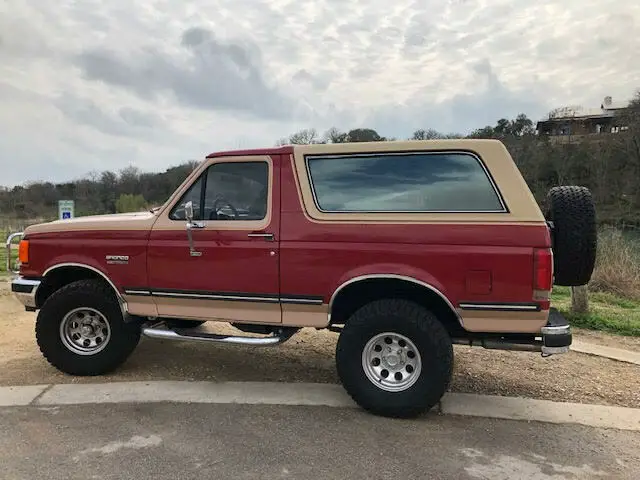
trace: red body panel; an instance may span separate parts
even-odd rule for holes
[[[148,255],[149,287],[153,289],[203,291],[201,292],[227,292],[277,295],[279,290],[278,271],[278,259],[276,255],[271,256],[269,252],[277,250],[277,243],[258,238],[251,239],[246,236],[250,231],[216,231],[209,229],[193,231],[195,249],[202,252],[202,257],[190,257],[186,231],[153,231],[150,237]],[[133,285],[137,287],[146,285]]]
[[[323,295],[326,302],[341,284],[357,276],[372,274],[395,274],[411,277],[429,284],[440,290],[455,305],[461,301],[472,302],[531,302],[533,297],[533,248],[538,247],[550,247],[550,236],[545,225],[530,225],[416,224],[401,228],[396,224],[353,224],[325,223],[310,221],[303,212],[294,178],[294,172],[288,156],[282,155],[282,205],[280,258],[281,290],[287,294],[308,295]]]
[[[386,226],[368,226],[357,231],[344,232],[342,241],[330,242],[319,240],[310,228],[307,236],[301,234],[299,227],[305,224],[289,214],[283,214],[281,241],[281,290],[291,294],[324,295],[327,300],[339,285],[356,276],[379,273],[396,274],[412,277],[430,284],[446,295],[454,304],[458,301],[491,301],[492,297],[499,298],[501,302],[516,302],[531,301],[533,293],[533,248],[516,241],[511,244],[496,245],[491,234],[495,230],[511,231],[514,238],[530,239],[543,229],[537,228],[498,226],[489,227],[465,226],[466,236],[470,239],[467,244],[446,243],[443,239],[449,235],[450,226],[442,225],[422,226],[411,232],[412,242],[403,243],[408,239],[398,238],[394,242],[384,231]],[[479,294],[472,288],[479,271],[487,272],[491,279],[491,289],[484,295]],[[342,226],[332,225],[322,227],[343,230]],[[544,234],[539,234],[540,246],[544,246]],[[377,240],[379,230],[384,240]]]
[[[41,276],[51,267],[59,264],[72,263],[90,266],[102,272],[119,290],[128,285],[145,285],[147,281],[147,257],[146,253],[149,232],[144,230],[107,231],[102,230],[37,234],[30,236],[30,254],[29,265],[21,267],[21,274],[25,276],[37,277]],[[109,255],[129,255],[129,265],[118,264],[107,265],[105,257]]]
[[[215,222],[209,221],[204,229],[192,230],[195,249],[202,252],[202,257],[190,257],[187,233],[185,227],[178,230],[152,230],[149,241],[148,259],[149,287],[157,289],[256,294],[277,296],[279,292],[278,251],[278,236],[280,220],[280,182],[277,165],[274,165],[273,194],[272,210],[270,224],[264,229],[258,232],[251,230],[215,230]],[[275,241],[268,241],[263,238],[248,238],[249,233],[274,233]]]

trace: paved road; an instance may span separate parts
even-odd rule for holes
[[[431,415],[418,420],[402,421],[375,417],[357,409],[320,407],[177,404],[125,404],[48,407],[6,407],[0,409],[0,477],[4,479],[196,479],[278,479],[283,478],[308,479],[409,479],[418,478],[493,479],[545,479],[632,478],[640,471],[640,433],[575,426]]]

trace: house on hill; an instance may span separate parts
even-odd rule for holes
[[[570,141],[569,138],[577,138],[589,135],[612,134],[627,130],[622,114],[628,109],[628,103],[613,102],[612,97],[606,96],[599,108],[584,109],[580,107],[565,107],[557,109],[551,112],[546,120],[537,122],[536,127],[538,135],[552,137],[559,141]]]

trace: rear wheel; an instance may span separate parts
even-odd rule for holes
[[[117,300],[111,289],[98,280],[82,280],[70,284],[53,293],[47,300],[38,314],[36,325],[36,341],[43,355],[51,364],[63,372],[73,375],[86,376],[103,374],[112,371],[126,360],[138,343],[140,336],[140,327],[132,323],[125,323]]]
[[[548,194],[549,206],[548,219],[553,222],[554,284],[565,286],[578,286],[588,284],[595,266],[597,247],[597,231],[595,207],[590,191],[586,187],[572,186],[553,187]]]
[[[409,301],[397,299],[373,301],[358,310],[347,322],[339,338],[336,351],[336,362],[339,377],[345,389],[360,406],[374,414],[392,417],[414,417],[433,407],[447,390],[451,379],[453,363],[453,350],[450,338],[445,328],[431,312],[419,305]]]

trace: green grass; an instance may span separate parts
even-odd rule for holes
[[[554,287],[552,305],[559,309],[569,320],[573,326],[631,336],[640,336],[640,241],[637,232],[623,232],[609,227],[599,231],[597,260],[593,275],[589,284],[589,314],[571,314],[571,290],[567,287]]]
[[[6,265],[6,251],[4,247],[4,245],[3,244],[0,250],[0,272],[7,272]],[[12,255],[14,263],[14,266],[17,259],[17,245],[12,251]]]
[[[634,336],[640,337],[640,301],[620,297],[610,293],[600,292],[589,292],[589,304],[590,312],[586,314],[577,314],[571,313],[571,292],[569,287],[554,287],[551,304],[564,314],[572,326],[594,330],[598,330],[621,335]]]

